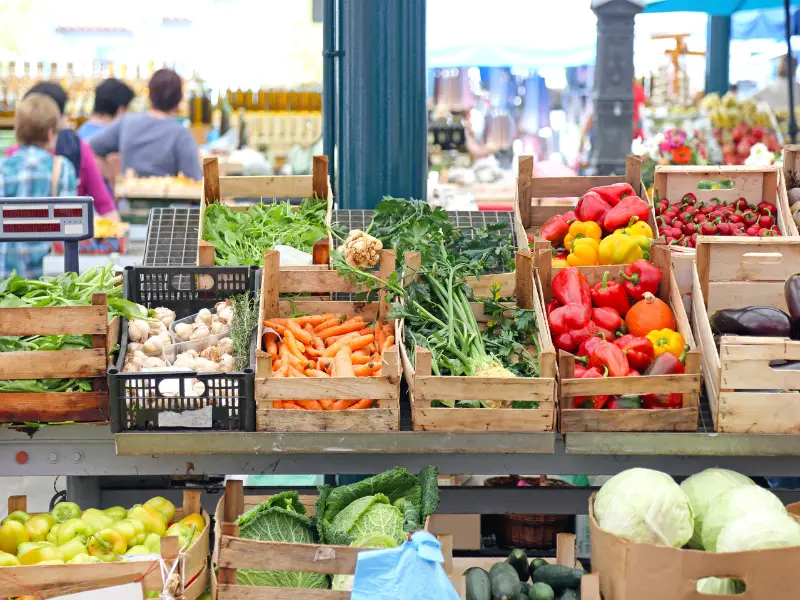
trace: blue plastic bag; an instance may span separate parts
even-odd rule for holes
[[[351,598],[355,600],[460,600],[441,564],[444,560],[439,541],[429,533],[421,531],[412,535],[411,540],[396,548],[363,552],[358,555],[358,559]]]

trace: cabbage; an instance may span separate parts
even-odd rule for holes
[[[632,541],[650,543],[680,548],[685,545],[691,537],[694,529],[694,516],[688,497],[671,477],[661,472],[634,467],[611,478],[599,491],[594,501],[594,515],[601,529]]]
[[[685,492],[689,499],[695,516],[694,534],[688,544],[691,548],[702,549],[702,525],[707,511],[712,502],[721,494],[731,489],[745,485],[756,485],[750,478],[730,470],[717,468],[709,468],[688,478],[680,484],[681,489]]]
[[[378,534],[369,534],[357,540],[351,544],[351,547],[380,549],[398,547],[396,541],[386,535]],[[332,577],[332,589],[342,591],[351,591],[354,583],[354,575],[347,575],[339,574]]]
[[[305,513],[305,506],[300,502],[298,492],[288,491],[276,495],[243,514],[236,520],[242,538],[264,541],[270,541],[312,544],[316,542],[315,530],[311,520]],[[242,585],[296,588],[328,588],[328,578],[325,574],[313,573],[241,569],[237,571],[237,582]]]
[[[337,514],[331,522],[331,534],[338,538],[349,537],[355,539],[371,534],[380,534],[385,535],[399,543],[405,536],[403,529],[404,515],[399,509],[391,505],[388,497],[382,493],[357,499]]]
[[[757,511],[741,517],[726,524],[719,533],[716,542],[716,552],[738,552],[800,546],[800,524],[785,512],[773,511]]]
[[[735,595],[744,593],[745,589],[744,583],[736,579],[709,577],[697,581],[697,591],[703,594],[712,595]]]
[[[756,486],[741,486],[728,491],[717,497],[711,504],[707,510],[701,532],[703,548],[708,551],[717,552],[717,539],[721,531],[726,525],[752,513],[763,512],[786,514],[783,504],[774,494],[763,488]]]

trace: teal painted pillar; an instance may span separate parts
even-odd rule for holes
[[[426,0],[342,0],[340,18],[342,22],[340,109],[343,113],[337,132],[339,140],[339,171],[337,200],[341,209],[373,209],[385,195],[406,198],[425,198],[427,174],[427,138],[425,28]]]
[[[708,24],[706,59],[706,94],[714,92],[723,95],[729,90],[729,76],[731,25],[731,16],[713,16],[709,15]]]

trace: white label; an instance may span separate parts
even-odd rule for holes
[[[158,414],[159,426],[166,427],[210,428],[212,427],[212,416],[213,406],[210,405],[200,409],[177,412],[169,411]]]
[[[55,597],[55,600],[107,600],[112,597],[115,600],[142,600],[144,593],[141,582],[128,584],[72,594]]]
[[[63,227],[64,231],[64,234],[71,235],[79,235],[84,233],[84,229],[83,225],[79,223],[80,224],[65,223]]]

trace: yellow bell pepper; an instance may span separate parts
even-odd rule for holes
[[[43,513],[34,516],[25,523],[25,529],[27,530],[30,541],[35,542],[45,541],[46,537],[50,530],[56,523],[55,519],[48,513]]]
[[[16,556],[12,554],[0,551],[0,567],[13,566],[19,566],[20,562]]]
[[[567,260],[561,259],[552,259],[551,264],[552,267],[556,267],[560,268],[569,266]]]
[[[21,565],[32,565],[52,560],[60,560],[63,564],[63,552],[58,548],[43,541],[39,547],[30,549],[25,552],[21,549],[18,557],[20,561]]]
[[[602,236],[602,230],[597,223],[590,221],[583,222],[579,221],[575,221],[570,225],[568,234],[564,237],[564,246],[566,250],[571,252],[573,242],[577,239],[586,238],[590,238],[599,242]]]
[[[627,227],[621,229],[624,234],[631,236],[644,236],[653,240],[653,231],[649,224],[645,221],[638,220],[638,217],[633,217]],[[619,229],[615,231],[621,231]]]
[[[31,518],[31,515],[26,512],[22,511],[15,511],[10,514],[4,519],[3,518],[2,524],[9,520],[14,520],[24,524]]]
[[[205,527],[205,522],[202,516],[198,513],[192,513],[178,522],[181,524],[186,525],[190,527],[194,527],[196,532],[198,533],[203,531]]]
[[[156,496],[145,502],[144,506],[155,510],[162,514],[166,523],[170,523],[174,517],[176,510],[175,505],[168,500],[160,496]]]
[[[598,252],[598,242],[594,238],[585,237],[581,238],[577,238],[573,241],[572,250],[566,260],[569,266],[575,267],[580,266],[594,266],[598,264],[599,257]]]
[[[645,336],[652,342],[656,356],[661,354],[667,352],[679,358],[682,356],[685,345],[685,340],[681,334],[670,329],[666,329],[659,330],[653,330]]]
[[[628,264],[644,257],[644,250],[637,244],[635,238],[616,232],[602,240],[599,245],[599,265]]]
[[[30,542],[30,538],[28,532],[23,524],[17,521],[10,520],[4,523],[0,528],[0,551],[16,555],[18,550],[18,546],[23,543]]]
[[[124,554],[127,549],[127,545],[123,534],[118,531],[111,529],[104,529],[92,536],[87,545],[89,555],[94,556],[105,562],[113,562],[119,555]]]

